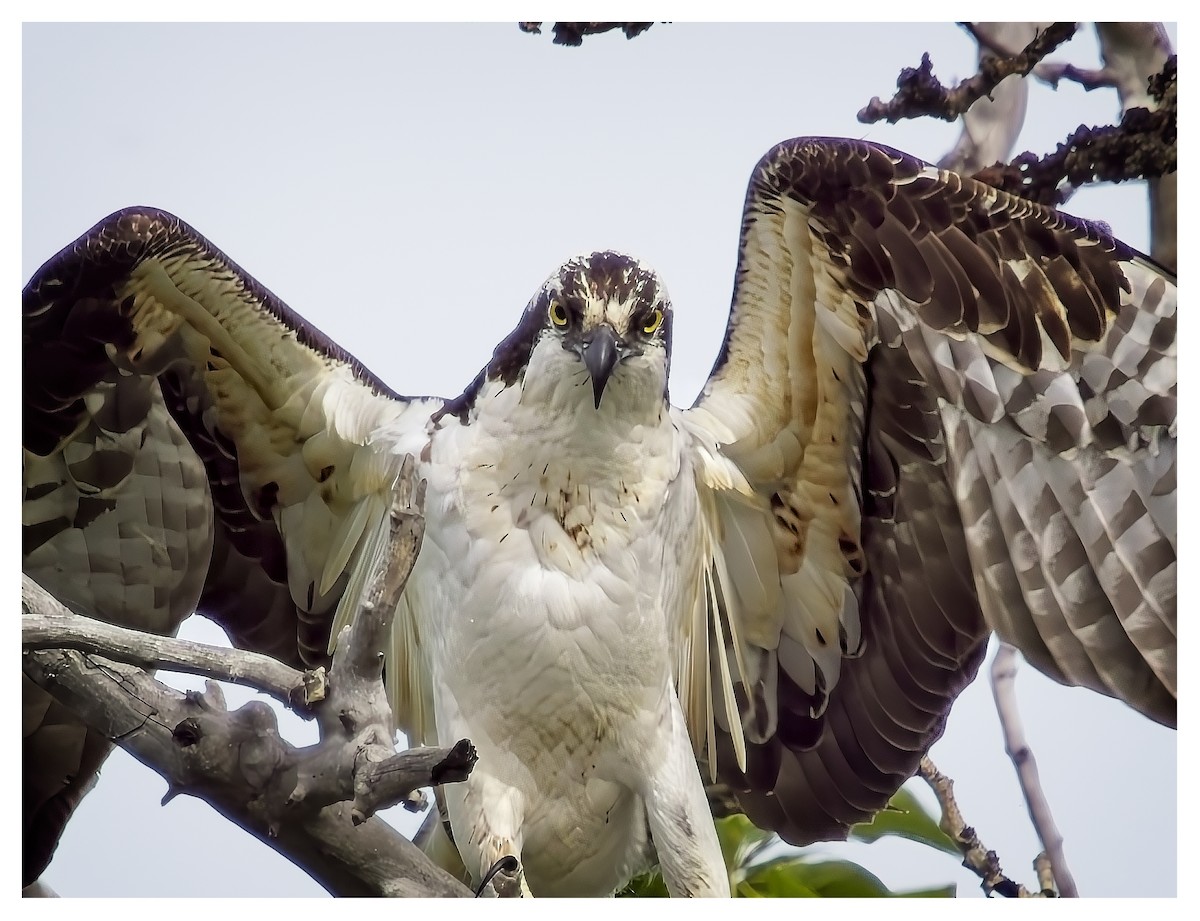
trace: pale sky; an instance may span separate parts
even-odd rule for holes
[[[953,144],[958,127],[929,121],[861,126],[854,115],[872,96],[890,97],[898,71],[929,51],[943,81],[974,72],[974,43],[954,25],[658,25],[632,42],[611,33],[565,49],[506,25],[235,26],[37,25],[23,28],[23,133],[22,279],[100,218],[122,206],[153,205],[176,213],[401,393],[456,396],[486,362],[540,283],[564,258],[584,249],[617,248],[644,258],[663,275],[676,309],[671,391],[676,404],[690,405],[717,353],[726,322],[745,184],[757,159],[776,141],[803,134],[865,137],[934,161]],[[1087,896],[1176,894],[1176,735],[1111,700],[1049,682],[1026,665],[1017,680],[1027,730],[1079,889]],[[72,822],[45,879],[63,895],[303,895],[323,893],[308,877],[198,801],[185,796],[159,807],[166,783],[118,751]],[[1039,849],[1003,745],[986,679],[964,692],[932,757],[953,778],[964,814],[1012,877],[1032,885],[1031,862]],[[961,895],[978,894],[977,881],[951,858],[897,841],[877,846],[827,845],[823,850],[859,861],[897,889],[956,881]],[[1034,92],[1020,149],[1047,151],[1078,125],[1113,121],[1117,97],[1068,85]],[[1141,250],[1148,247],[1144,187],[1129,184],[1079,193],[1065,210],[1108,222],[1116,235]],[[1085,33],[1056,56],[1094,67],[1095,44]],[[284,734],[297,745],[313,741],[312,728],[290,719]],[[183,635],[212,640],[217,630],[194,618]],[[413,818],[393,812],[393,821],[410,832]]]

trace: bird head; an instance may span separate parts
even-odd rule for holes
[[[464,421],[480,407],[478,396],[494,387],[493,394],[516,387],[522,402],[537,402],[569,412],[594,410],[609,419],[636,425],[659,419],[668,400],[667,381],[670,359],[672,310],[666,290],[654,271],[632,257],[611,251],[599,251],[569,259],[545,281],[528,304],[516,328],[496,346],[490,361],[461,396],[446,402],[436,417],[457,416]]]
[[[527,307],[525,322],[539,324],[526,375],[527,389],[533,376],[543,380],[568,381],[574,387],[590,381],[589,394],[594,408],[599,410],[607,392],[611,401],[660,407],[665,396],[670,347],[671,305],[664,286],[653,271],[631,256],[603,250],[569,259],[546,281]]]

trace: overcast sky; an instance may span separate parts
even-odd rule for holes
[[[953,25],[656,26],[633,42],[609,33],[572,50],[504,24],[481,26],[25,26],[23,34],[23,136],[22,278],[99,219],[122,206],[149,204],[176,213],[402,393],[455,396],[483,365],[547,274],[575,251],[617,247],[649,261],[664,277],[676,310],[671,389],[676,404],[689,405],[717,355],[727,315],[745,184],[755,162],[774,142],[802,134],[865,137],[934,161],[954,143],[957,127],[928,121],[864,127],[854,115],[873,95],[889,97],[898,71],[929,51],[943,81],[973,72],[974,43]],[[1176,734],[1090,692],[1061,688],[1024,666],[1017,681],[1026,727],[1078,886],[1084,895],[1174,895],[1176,890]],[[166,783],[118,751],[72,822],[45,879],[63,895],[304,895],[322,892],[308,877],[191,797],[158,806]],[[1039,849],[1003,745],[986,680],[963,694],[932,757],[953,777],[964,814],[1013,877],[1032,884],[1030,864]],[[1116,95],[1068,87],[1035,92],[1020,149],[1049,150],[1077,125],[1112,121]],[[825,848],[860,861],[895,888],[958,881],[961,895],[977,894],[977,882],[951,858],[896,843]],[[1148,247],[1144,188],[1131,184],[1081,192],[1066,210],[1103,221],[1135,248]],[[1095,44],[1083,35],[1057,55],[1093,67]],[[296,744],[311,742],[313,729],[292,720],[284,732]],[[183,635],[213,640],[217,630],[194,618]],[[409,831],[414,821],[402,813],[392,819]]]

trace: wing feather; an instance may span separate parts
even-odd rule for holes
[[[233,543],[243,560],[271,560],[268,576],[288,586],[296,609],[274,629],[293,630],[300,619],[317,628],[293,640],[292,660],[322,658],[333,608],[341,594],[333,590],[359,544],[372,497],[388,490],[403,458],[372,441],[372,434],[396,423],[410,406],[337,346],[311,327],[187,225],[165,212],[131,208],[106,218],[43,266],[23,291],[25,384],[30,406],[24,420],[27,466],[33,481],[48,479],[33,469],[61,453],[73,489],[85,495],[91,478],[121,505],[136,503],[147,485],[119,482],[118,471],[152,442],[142,437],[136,449],[125,447],[141,420],[154,411],[163,417],[152,429],[153,437],[191,446],[188,458],[213,486],[214,529]],[[172,621],[190,612],[209,573],[207,551],[184,555],[176,551],[165,568],[199,572],[195,586],[173,605]],[[230,596],[204,609],[238,638],[259,616]],[[145,503],[148,526],[159,527],[163,502]],[[138,621],[139,613],[99,610],[92,613]],[[65,349],[74,357],[69,367],[46,360]],[[63,530],[82,530],[102,524],[97,518]],[[122,430],[89,438],[103,424]]]
[[[747,193],[733,303],[724,346],[698,401],[683,417],[698,466],[734,465],[768,513],[756,521],[772,536],[773,553],[721,504],[711,478],[697,477],[705,526],[716,538],[706,570],[754,589],[709,598],[708,620],[744,640],[735,689],[745,718],[751,707],[746,670],[776,674],[769,734],[747,743],[745,766],[721,719],[715,727],[719,777],[735,789],[749,814],[796,843],[837,836],[884,804],[941,732],[950,704],[975,674],[990,628],[1017,645],[1048,675],[1119,697],[1162,723],[1175,720],[1175,279],[1098,227],[865,142],[815,138],[784,142],[760,161]],[[751,608],[774,597],[775,616]]]
[[[358,603],[342,596],[348,582],[361,591],[363,554],[404,456],[395,446],[406,432],[421,432],[437,401],[404,401],[184,223],[161,210],[127,209],[106,218],[42,266],[23,290],[24,569],[64,602],[90,615],[149,631],[171,633],[196,608],[222,625],[236,644],[298,664],[324,661],[333,617]],[[83,727],[76,723],[72,744],[28,749],[63,754],[53,763],[38,761],[38,770],[71,794],[26,804],[26,839],[41,848],[28,867],[45,860],[99,760],[80,761]]]

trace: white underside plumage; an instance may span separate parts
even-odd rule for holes
[[[415,740],[446,746],[468,737],[481,757],[469,781],[443,790],[456,846],[475,880],[505,854],[519,855],[534,894],[608,895],[657,857],[672,894],[728,894],[728,883],[697,762],[715,779],[718,737],[726,735],[739,768],[746,767],[748,742],[763,743],[776,733],[779,665],[820,711],[838,677],[841,654],[858,645],[857,608],[842,545],[857,545],[857,521],[840,522],[836,496],[850,497],[838,434],[849,422],[816,420],[830,450],[788,451],[776,440],[730,455],[729,434],[712,415],[729,402],[713,396],[705,408],[678,412],[664,400],[666,363],[662,354],[637,356],[619,364],[597,408],[587,369],[555,336],[538,341],[518,381],[486,380],[465,419],[447,414],[425,432],[400,423],[378,440],[420,458],[417,474],[427,481],[425,540],[396,617],[389,669],[393,706],[403,727]],[[862,378],[846,367],[823,378],[814,397],[833,406],[833,391]],[[782,534],[770,503],[777,500],[808,537],[795,544]],[[804,464],[812,485],[771,497],[796,463]],[[354,596],[375,554],[368,550],[351,569],[349,598]]]
[[[531,890],[538,895],[606,895],[654,862],[647,832],[661,840],[667,822],[685,816],[688,841],[674,843],[682,886],[698,894],[725,894],[728,885],[674,681],[672,624],[682,613],[669,609],[676,554],[685,554],[694,573],[701,565],[698,540],[682,551],[670,523],[695,520],[697,499],[682,449],[686,438],[661,401],[650,418],[630,420],[623,393],[642,384],[631,371],[627,382],[617,374],[597,411],[586,377],[546,375],[542,394],[536,386],[486,384],[469,425],[448,416],[434,432],[418,473],[427,480],[425,540],[397,617],[397,646],[418,640],[422,661],[398,696],[427,743],[449,744],[469,737],[480,757],[468,782],[443,788],[456,841],[468,869],[477,877],[506,852],[520,855]]]

